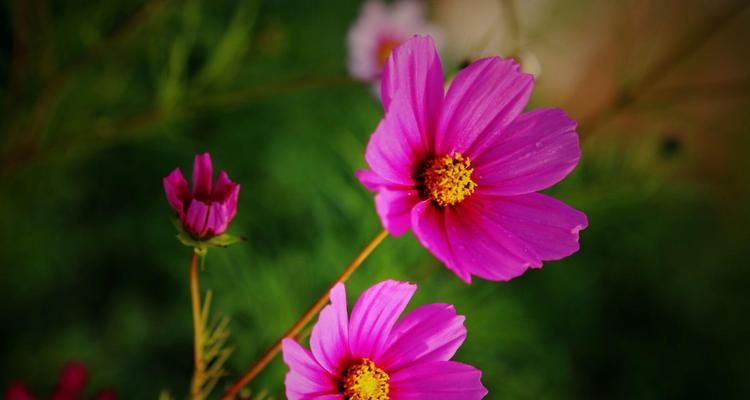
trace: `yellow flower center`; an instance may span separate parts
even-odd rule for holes
[[[379,368],[370,360],[365,358],[347,369],[343,382],[344,398],[347,400],[390,400],[389,393],[389,386],[388,382],[390,378],[388,374]]]
[[[394,48],[400,44],[397,40],[389,39],[385,39],[378,44],[377,51],[377,60],[380,67],[382,68],[385,64],[389,56]]]
[[[423,185],[423,195],[431,199],[441,207],[452,206],[461,202],[475,191],[477,185],[472,179],[473,169],[469,158],[464,158],[460,153],[456,153],[452,156],[447,155],[428,160],[420,177]]]

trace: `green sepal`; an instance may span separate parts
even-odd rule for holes
[[[189,233],[185,231],[179,219],[173,218],[173,223],[178,231],[177,238],[181,243],[189,247],[193,247],[197,255],[204,256],[207,252],[209,247],[223,248],[235,243],[246,240],[246,238],[244,237],[232,235],[226,233],[206,240],[199,240],[192,237]]]
[[[226,247],[230,245],[241,241],[245,241],[246,238],[225,233],[221,235],[213,237],[207,241],[204,241],[211,247]]]

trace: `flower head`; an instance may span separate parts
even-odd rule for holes
[[[76,361],[69,361],[60,372],[54,393],[52,397],[53,400],[60,400],[77,399],[84,390],[88,380],[88,371],[86,367],[82,362]]]
[[[386,114],[369,140],[365,156],[369,169],[357,172],[358,179],[369,189],[377,192],[375,199],[377,211],[385,228],[393,235],[401,235],[411,229],[419,241],[451,270],[469,284],[473,275],[490,280],[508,280],[521,274],[530,267],[542,267],[542,261],[564,258],[578,250],[578,233],[588,225],[584,214],[548,196],[535,192],[549,187],[564,178],[579,163],[580,151],[575,122],[559,109],[539,109],[523,113],[533,86],[533,77],[520,72],[515,61],[492,57],[478,60],[459,72],[445,93],[440,59],[431,38],[415,36],[394,50],[385,65],[381,87],[381,97]]]
[[[322,310],[310,338],[310,350],[305,349],[292,339],[284,339],[282,346],[284,360],[290,369],[285,380],[287,398],[291,400],[317,398],[359,400],[439,399],[480,399],[488,393],[480,381],[482,372],[472,366],[450,360],[467,336],[463,316],[457,315],[452,305],[441,303],[428,304],[418,307],[399,320],[416,289],[416,285],[389,280],[377,284],[365,291],[357,301],[349,318],[344,284],[338,283],[330,293],[331,304]]]
[[[231,181],[225,171],[220,172],[215,187],[212,183],[213,177],[212,164],[209,152],[196,155],[193,170],[193,186],[192,191],[188,188],[188,184],[178,167],[163,179],[164,189],[169,203],[175,211],[185,231],[194,239],[203,240],[223,234],[236,214],[240,185]]]
[[[75,400],[81,398],[85,390],[88,379],[88,369],[84,363],[77,361],[69,361],[64,365],[59,374],[58,378],[54,391],[49,397],[52,400]],[[6,391],[5,396],[6,400],[33,400],[37,398],[23,382],[16,381],[11,383]],[[115,400],[118,398],[113,391],[108,389],[103,389],[95,393],[91,399],[96,400]]]
[[[35,400],[36,398],[26,385],[23,382],[15,381],[10,383],[5,393],[5,400]]]
[[[348,34],[349,68],[351,74],[357,79],[368,82],[375,82],[379,81],[384,65],[393,48],[407,40],[415,33],[436,35],[437,29],[426,22],[424,16],[425,10],[422,2],[415,0],[399,0],[390,5],[386,5],[380,0],[369,0],[363,5],[360,15],[351,28]]]

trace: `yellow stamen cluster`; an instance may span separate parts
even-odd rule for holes
[[[452,206],[461,202],[475,191],[477,185],[471,178],[474,170],[471,166],[470,158],[464,158],[460,153],[456,153],[452,156],[447,155],[435,158],[427,162],[421,177],[423,184],[423,194],[431,199],[440,206],[444,207],[448,206]]]
[[[369,359],[363,359],[347,369],[343,382],[344,398],[347,400],[390,400],[389,393],[389,386],[388,382],[390,378],[386,372],[380,369]]]
[[[382,68],[385,64],[393,49],[400,44],[397,40],[387,39],[380,43],[377,49],[377,60],[380,67]]]

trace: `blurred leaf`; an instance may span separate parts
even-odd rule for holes
[[[216,82],[230,82],[234,77],[240,61],[249,49],[252,39],[252,31],[257,21],[260,4],[259,0],[243,2],[238,5],[231,21],[217,45],[212,46],[212,52],[197,79],[199,85],[204,86]]]
[[[189,0],[184,3],[181,8],[181,28],[172,42],[168,52],[168,59],[166,67],[160,82],[158,94],[159,98],[159,104],[165,109],[174,109],[184,96],[187,89],[187,78],[185,74],[186,71],[187,61],[196,38],[195,36],[201,17],[201,5],[199,0]]]

